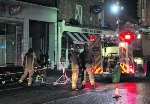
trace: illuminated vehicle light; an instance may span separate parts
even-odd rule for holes
[[[131,39],[131,36],[130,35],[125,35],[125,39],[129,39],[127,40]]]
[[[123,31],[125,32],[121,32],[119,36],[120,41],[127,42],[129,44],[130,44],[135,40],[137,39],[136,34],[134,32],[128,31]]]

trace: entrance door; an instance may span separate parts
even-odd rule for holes
[[[48,42],[49,42],[48,38],[49,28],[48,30],[49,26],[48,27],[49,23],[45,22],[30,20],[29,23],[29,31],[30,33],[29,38],[30,36],[29,40],[30,40],[29,44],[32,49],[33,47],[33,49],[35,52],[38,58],[39,58],[39,57],[41,53],[41,52],[45,55],[47,55],[48,51]],[[45,57],[48,58],[48,57],[49,56]],[[47,59],[46,60],[47,62]]]

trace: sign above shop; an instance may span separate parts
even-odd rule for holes
[[[73,41],[74,44],[84,44],[89,42],[77,41]]]
[[[82,28],[81,32],[82,31],[84,33],[85,33],[98,34],[102,33],[101,32],[100,30],[94,29]]]

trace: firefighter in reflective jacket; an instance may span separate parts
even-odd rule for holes
[[[26,54],[25,54],[23,62],[24,69],[24,73],[21,77],[19,81],[19,83],[22,83],[23,81],[27,76],[29,73],[28,86],[31,86],[32,82],[32,78],[34,71],[34,66],[36,58],[35,54],[32,48],[30,48]]]
[[[84,49],[84,54],[85,58],[84,56],[85,60],[85,64],[86,70],[84,72],[84,79],[82,83],[82,87],[86,87],[85,86],[87,80],[87,76],[86,78],[87,73],[88,73],[91,86],[93,87],[91,88],[95,88],[95,82],[94,75],[92,71],[92,67],[94,66],[92,66],[94,62],[94,58],[92,54],[92,49],[91,51],[90,46],[87,45],[89,44],[85,44],[84,48],[85,50]]]
[[[79,54],[77,49],[78,48],[74,46],[76,45],[74,45],[71,50],[71,52],[70,57],[69,57],[71,62],[72,76],[72,90],[78,90],[77,85],[79,70]]]

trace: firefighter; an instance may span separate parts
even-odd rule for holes
[[[71,63],[72,75],[72,90],[78,90],[77,85],[79,70],[79,61],[78,63],[79,59],[79,55],[77,47],[76,48],[74,44],[73,47],[71,49],[70,59]]]
[[[91,51],[90,46],[87,45],[89,44],[85,44],[85,48],[84,46],[85,50],[84,51],[85,61],[84,59],[85,63],[86,71],[84,71],[84,79],[82,83],[82,88],[86,86],[85,85],[87,80],[86,77],[87,79],[86,75],[88,72],[90,82],[93,89],[95,88],[95,82],[94,75],[92,71],[92,66],[94,62],[94,58],[92,54],[92,49]]]
[[[79,55],[79,67],[81,75],[81,82],[85,81],[84,80],[84,73],[86,73],[85,60],[85,56],[86,58],[85,53],[85,46],[84,49]],[[81,86],[81,89],[85,88],[83,87],[85,86]]]
[[[28,86],[31,86],[32,82],[32,78],[34,71],[34,67],[36,59],[35,53],[34,52],[32,48],[30,48],[26,54],[25,54],[23,62],[24,69],[24,73],[21,77],[19,81],[19,83],[22,83],[23,81],[27,76],[28,75],[29,75],[28,84]]]

